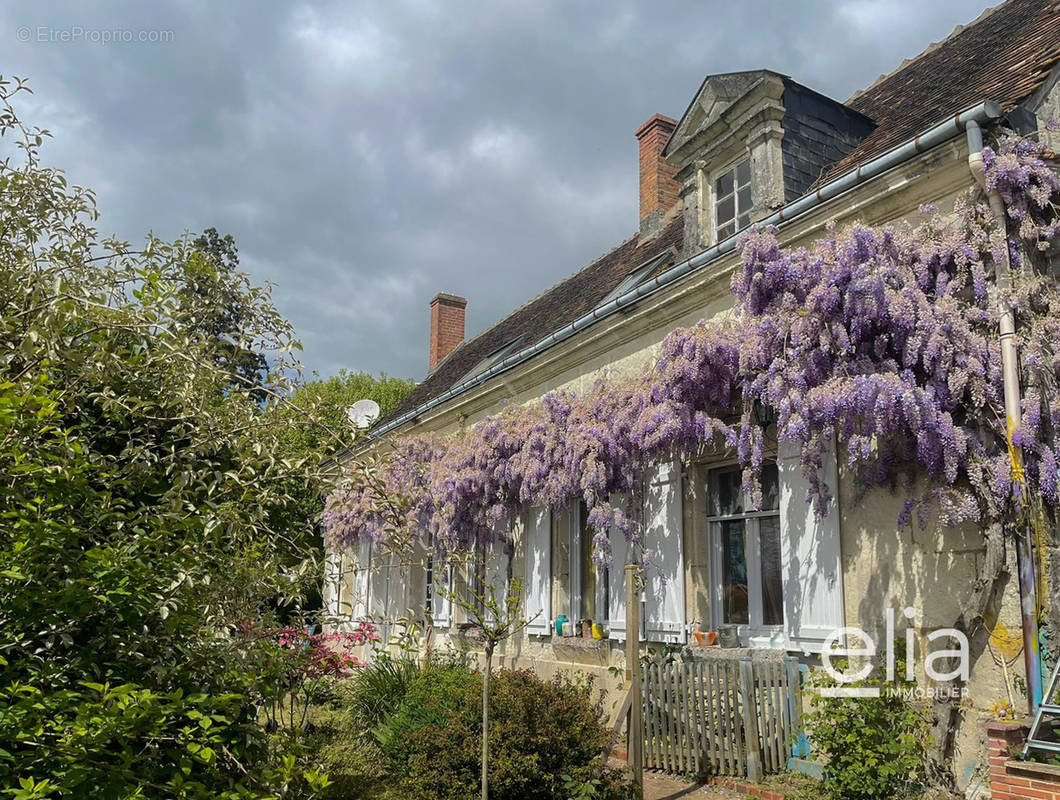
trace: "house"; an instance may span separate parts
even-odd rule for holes
[[[739,259],[734,242],[753,223],[775,224],[783,246],[804,244],[822,236],[830,222],[878,224],[916,216],[923,203],[945,209],[974,185],[965,130],[969,122],[1028,131],[1060,112],[1060,1],[1008,0],[842,103],[767,69],[707,76],[679,120],[655,113],[638,130],[640,225],[635,235],[474,338],[464,340],[465,299],[441,293],[430,304],[429,374],[394,412],[376,424],[370,447],[385,448],[390,437],[459,431],[511,404],[531,404],[555,389],[586,391],[601,377],[633,376],[656,357],[667,333],[730,309],[729,280]],[[653,547],[643,600],[644,641],[683,646],[692,633],[732,625],[743,647],[791,652],[813,664],[833,631],[853,625],[881,639],[890,609],[910,619],[916,636],[953,624],[984,549],[977,529],[896,528],[904,497],[881,490],[862,492],[834,457],[826,466],[826,482],[838,488],[831,512],[819,520],[803,502],[808,486],[792,456],[780,450],[762,473],[765,504],[756,512],[742,495],[739,469],[721,452],[660,464],[645,477],[643,521]],[[458,633],[462,615],[436,587],[441,573],[457,592],[477,581],[499,587],[519,576],[531,625],[502,653],[506,664],[551,671],[580,668],[613,685],[611,668],[623,665],[625,574],[594,565],[583,505],[575,501],[561,513],[532,507],[512,522],[512,548],[475,554],[481,569],[390,556],[364,543],[354,552],[331,552],[328,601],[336,617],[374,618],[393,628],[400,618],[431,617],[433,646],[472,647]],[[967,785],[982,753],[981,726],[992,702],[1008,696],[1006,668],[996,661],[985,630],[971,648],[970,704],[957,732],[957,780]],[[1012,567],[989,622],[991,630],[1020,629],[1020,591]],[[596,620],[606,638],[592,639],[556,636],[555,620]],[[613,564],[626,563],[625,539],[612,531]]]

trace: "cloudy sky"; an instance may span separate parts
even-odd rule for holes
[[[636,231],[636,128],[655,111],[679,117],[707,73],[769,67],[840,100],[980,13],[989,0],[728,1],[538,0],[396,0],[328,3],[214,2],[0,2],[1,74],[28,77],[36,95],[21,107],[25,118],[54,132],[46,158],[98,192],[102,231],[135,241],[149,230],[167,238],[213,226],[236,237],[244,267],[257,282],[274,282],[276,303],[299,331],[307,367],[327,376],[343,367],[420,378],[426,371],[427,303],[440,290],[469,297],[469,334],[474,334]]]

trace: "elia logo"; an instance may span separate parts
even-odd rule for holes
[[[894,648],[895,630],[895,610],[889,607],[886,611],[886,677],[887,687],[858,687],[849,685],[866,679],[875,669],[874,659],[879,651],[875,641],[862,629],[855,627],[843,627],[834,630],[826,640],[822,654],[822,663],[825,671],[839,686],[819,687],[817,692],[824,697],[864,698],[901,695],[907,699],[918,698],[946,699],[964,697],[967,687],[931,686],[903,687],[895,683],[896,661]],[[940,628],[927,633],[927,639],[930,644],[944,639],[944,644],[957,646],[930,648],[925,657],[925,673],[932,681],[942,684],[958,679],[962,682],[967,682],[969,671],[969,642],[964,632],[951,628]],[[905,651],[909,655],[906,661],[904,680],[911,683],[915,680],[914,629],[908,626],[905,631]],[[851,666],[845,671],[837,668],[832,659],[857,659],[857,666]],[[903,610],[904,617],[911,622],[915,617],[915,609],[908,607]],[[846,639],[848,647],[839,646]]]

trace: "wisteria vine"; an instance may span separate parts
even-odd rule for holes
[[[508,535],[505,522],[534,504],[559,509],[578,497],[587,504],[598,559],[609,561],[608,529],[617,528],[649,554],[636,519],[638,476],[659,459],[714,451],[732,453],[744,467],[745,488],[752,493],[769,443],[753,412],[757,404],[776,410],[775,442],[798,450],[817,510],[823,514],[835,489],[820,480],[823,459],[833,440],[861,487],[905,487],[911,494],[899,523],[908,523],[914,510],[937,513],[942,525],[992,521],[1009,507],[1015,489],[1004,412],[993,265],[1010,250],[1017,277],[1008,299],[1016,311],[1022,359],[1023,421],[1012,440],[1023,448],[1027,490],[1058,503],[1057,432],[1060,428],[1060,290],[1035,264],[1057,236],[1060,181],[1036,142],[1009,136],[984,152],[987,188],[1001,193],[1009,215],[1008,231],[1000,230],[985,203],[961,199],[950,214],[922,208],[924,222],[876,227],[854,224],[807,247],[781,248],[774,230],[752,230],[740,240],[741,266],[731,281],[735,311],[666,335],[660,357],[638,381],[598,381],[588,393],[551,392],[535,404],[509,407],[453,436],[419,435],[398,439],[364,479],[361,464],[328,499],[323,519],[330,547],[419,536],[443,555]]]

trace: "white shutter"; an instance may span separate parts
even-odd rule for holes
[[[488,599],[492,596],[496,604],[503,610],[505,606],[509,583],[508,578],[510,559],[509,549],[507,543],[499,539],[492,540],[488,547],[485,568],[485,585],[483,589],[484,598]],[[490,621],[496,621],[492,611],[488,611],[487,616]]]
[[[645,576],[645,638],[649,641],[680,642],[685,641],[684,584],[684,573],[682,539],[682,474],[680,461],[675,460],[655,465],[649,469],[645,486],[644,529],[644,543],[649,563]]]
[[[341,574],[341,555],[334,552],[329,552],[326,557],[325,564],[324,584],[322,594],[322,598],[326,615],[330,620],[332,624],[336,624],[340,613]]]
[[[432,594],[431,609],[432,621],[434,629],[444,629],[450,627],[452,620],[452,608],[451,599],[447,593],[453,590],[453,574],[451,566],[439,563],[436,560],[432,567],[434,585],[431,590]]]
[[[608,533],[611,546],[612,562],[609,575],[609,591],[608,616],[609,638],[624,642],[626,636],[626,564],[630,563],[628,543],[624,532],[616,528],[611,528]]]
[[[525,579],[526,589],[525,612],[527,618],[532,618],[527,627],[527,633],[535,635],[549,635],[551,631],[551,512],[546,508],[532,508],[529,513],[529,518],[526,530],[526,558]]]
[[[781,444],[778,466],[780,489],[782,572],[784,591],[785,628],[789,647],[807,652],[820,652],[827,637],[836,629],[844,626],[844,615],[837,501],[834,497],[824,518],[818,520],[812,503],[806,503],[810,485],[802,473],[798,447]],[[837,467],[834,451],[828,451],[824,457],[821,478],[834,495],[838,494]]]
[[[582,580],[582,530],[581,503],[577,500],[572,500],[572,504],[568,511],[569,571],[569,586],[570,602],[568,616],[571,622],[576,625],[580,617],[583,605],[582,600],[583,588],[581,584]]]
[[[356,550],[356,566],[353,584],[353,596],[350,603],[352,611],[352,619],[357,622],[362,620],[368,615],[368,602],[370,559],[370,543],[366,541],[360,543]]]
[[[409,590],[410,567],[405,558],[395,555],[392,563],[388,599],[388,618],[394,621],[407,617],[409,613],[408,588]]]
[[[390,571],[389,561],[379,549],[373,545],[370,562],[370,572],[368,578],[368,614],[376,623],[385,624],[387,617],[388,584]]]

